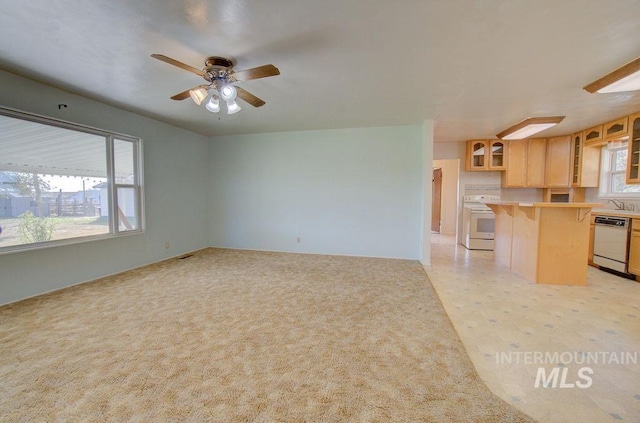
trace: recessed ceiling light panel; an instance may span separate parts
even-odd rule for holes
[[[591,93],[603,93],[622,92],[640,90],[640,58],[639,58],[619,68],[582,88]]]
[[[498,139],[509,140],[515,140],[527,138],[556,125],[563,120],[566,116],[554,116],[552,117],[545,117],[527,118],[496,135]]]

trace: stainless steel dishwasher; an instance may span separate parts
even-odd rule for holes
[[[594,257],[593,262],[602,267],[626,274],[628,273],[628,257],[630,226],[630,219],[622,217],[602,216],[595,216],[594,253]]]

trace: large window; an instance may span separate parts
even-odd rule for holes
[[[627,156],[628,152],[627,143],[622,143],[615,146],[609,146],[603,147],[602,152],[601,178],[599,194],[603,197],[640,197],[640,185],[626,185]]]
[[[0,107],[0,253],[29,249],[138,233],[144,231],[141,139],[7,109]]]

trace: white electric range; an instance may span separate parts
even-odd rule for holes
[[[467,249],[474,250],[494,250],[494,242],[495,216],[493,212],[486,204],[488,202],[495,202],[500,201],[500,197],[496,195],[469,195],[463,197],[463,244]]]

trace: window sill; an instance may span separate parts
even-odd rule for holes
[[[136,235],[144,234],[146,232],[142,229],[138,230],[134,230],[118,233],[117,235],[107,234],[74,238],[69,238],[60,240],[50,241],[39,243],[25,244],[2,247],[0,249],[0,255],[38,250],[76,244],[91,242],[109,239],[116,239]]]

